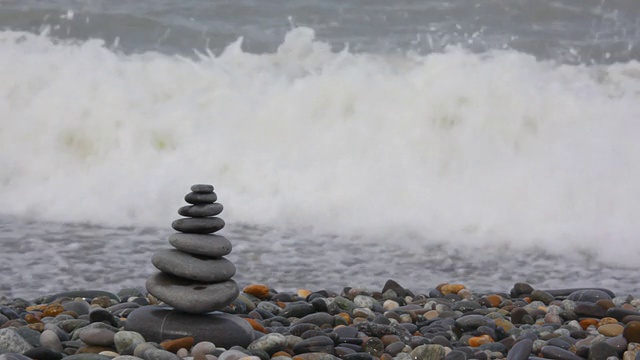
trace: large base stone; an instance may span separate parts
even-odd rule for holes
[[[248,322],[241,318],[236,316],[217,312],[205,314],[189,314],[176,311],[166,307],[154,306],[145,306],[135,310],[128,315],[125,326],[125,330],[139,332],[147,341],[158,342],[168,339],[175,339],[189,336],[194,337],[196,343],[204,341],[210,341],[218,347],[229,348],[236,345],[245,348],[254,340],[254,331]]]

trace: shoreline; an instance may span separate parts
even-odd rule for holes
[[[339,292],[320,290],[279,291],[263,284],[248,284],[233,303],[218,312],[196,315],[170,311],[150,295],[131,288],[114,293],[92,290],[54,294],[32,300],[0,298],[0,359],[81,360],[159,360],[195,359],[200,360],[288,360],[326,360],[339,358],[347,360],[474,359],[523,359],[536,358],[575,359],[635,359],[640,349],[640,298],[629,295],[618,296],[606,289],[535,289],[527,283],[516,283],[509,292],[478,293],[462,284],[439,284],[423,292],[415,292],[390,279],[378,290],[345,287]],[[154,324],[161,312],[161,323]]]

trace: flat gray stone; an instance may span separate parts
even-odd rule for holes
[[[198,234],[175,233],[170,235],[168,239],[170,244],[179,250],[191,254],[208,256],[213,257],[221,257],[229,254],[232,250],[232,245],[229,240],[222,236],[216,235]]]
[[[235,281],[229,280],[218,283],[208,284],[177,277],[166,273],[159,272],[153,275],[147,280],[146,285],[147,291],[162,301],[178,310],[189,313],[196,314],[200,314],[210,312],[225,307],[234,301],[239,294],[239,290]],[[135,309],[130,315],[140,309]]]
[[[166,339],[175,339],[190,336],[194,338],[196,344],[205,341],[212,342],[215,346],[229,349],[234,346],[239,346],[246,348],[254,339],[254,331],[247,321],[237,316],[217,312],[213,313],[196,315],[175,311],[165,307],[153,306],[146,306],[135,310],[128,316],[125,326],[125,330],[140,333],[147,341],[160,342]]]
[[[206,204],[211,204],[217,202],[217,196],[215,192],[207,193],[201,193],[191,192],[186,194],[184,199],[188,203],[193,205]]]
[[[190,187],[191,191],[195,193],[209,193],[213,192],[214,188],[214,186],[210,184],[195,184]]]
[[[200,217],[206,217],[215,216],[219,214],[223,211],[223,205],[219,203],[212,203],[214,204],[193,205],[180,207],[178,210],[178,214],[182,216],[199,218]]]
[[[152,264],[158,269],[164,272],[188,279],[205,283],[218,283],[230,279],[236,274],[236,269],[232,262],[225,258],[210,258],[197,255],[193,255],[174,249],[164,249],[154,253],[152,257]]]
[[[213,233],[220,230],[224,228],[225,224],[224,220],[220,218],[216,217],[206,217],[204,218],[185,218],[174,220],[171,226],[174,230],[185,233],[204,234],[208,234]]]

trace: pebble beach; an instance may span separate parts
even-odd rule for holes
[[[640,299],[630,295],[618,296],[606,289],[535,289],[527,283],[515,283],[509,292],[477,292],[463,284],[435,284],[433,288],[418,292],[389,279],[379,290],[346,287],[339,292],[316,289],[299,289],[295,291],[280,291],[264,284],[251,284],[244,287],[236,300],[219,312],[198,315],[164,316],[162,323],[154,325],[153,311],[166,311],[166,306],[151,295],[129,288],[114,293],[90,290],[53,294],[32,300],[2,298],[0,303],[0,359],[79,360],[174,360],[183,359],[220,360],[243,359],[248,360],[383,359],[387,360],[434,359],[623,359],[637,359],[640,348]],[[217,327],[206,319],[211,316],[232,317],[234,326]]]

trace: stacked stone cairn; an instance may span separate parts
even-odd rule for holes
[[[165,249],[155,252],[152,258],[152,264],[161,271],[154,274],[146,282],[147,291],[158,299],[180,311],[193,314],[201,314],[224,308],[233,302],[239,294],[238,285],[231,279],[236,271],[234,264],[224,257],[231,252],[232,246],[227,238],[213,234],[225,227],[225,222],[217,216],[222,212],[223,206],[217,202],[217,196],[212,185],[204,184],[191,185],[191,192],[185,196],[185,201],[192,205],[180,207],[177,213],[185,217],[172,222],[172,228],[178,232],[169,236],[168,241],[175,249]]]

